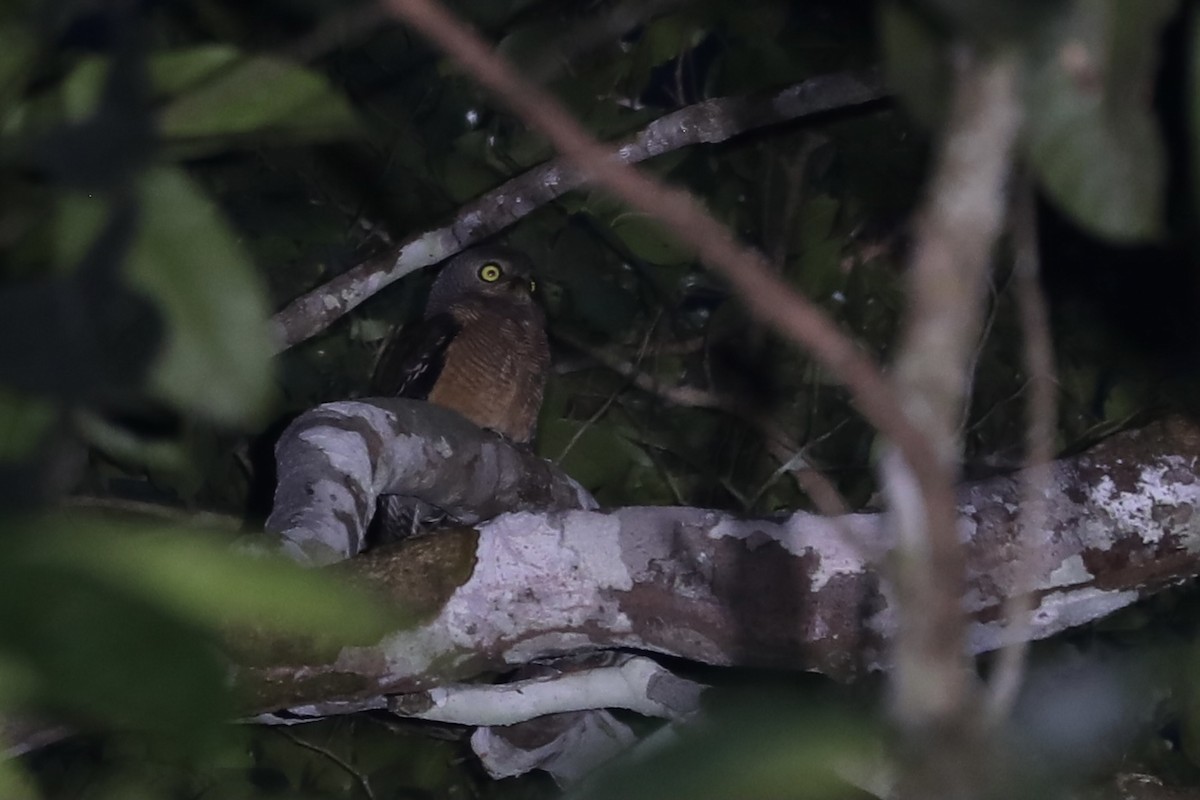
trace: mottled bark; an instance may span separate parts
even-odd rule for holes
[[[289,426],[276,445],[277,485],[274,507],[265,528],[279,538],[279,548],[299,563],[316,566],[343,560],[360,552],[378,500],[387,495],[408,497],[445,511],[452,519],[471,524],[511,510],[594,507],[594,501],[577,483],[523,446],[517,446],[496,434],[481,430],[456,413],[424,402],[391,398],[328,403],[303,414]]]
[[[316,715],[379,706],[381,695],[418,691],[541,659],[595,649],[634,648],[717,665],[767,666],[820,671],[841,676],[886,666],[888,641],[895,631],[893,595],[878,568],[891,549],[880,514],[854,514],[833,520],[801,512],[776,520],[739,520],[725,513],[689,508],[626,508],[611,512],[577,511],[507,514],[477,528],[450,531],[364,555],[338,567],[398,606],[418,606],[424,622],[370,647],[243,668],[240,677],[260,711],[308,705],[293,712]],[[973,654],[997,649],[1013,635],[1002,616],[1013,591],[1032,591],[1036,599],[1030,625],[1012,629],[1035,640],[1098,619],[1148,594],[1200,573],[1200,490],[1195,473],[1200,451],[1200,430],[1177,419],[1120,435],[1081,455],[1056,463],[1046,499],[1046,528],[1020,531],[1017,516],[1021,489],[1018,476],[999,477],[961,488],[958,528],[967,560],[967,650]],[[452,578],[438,573],[459,565]]]

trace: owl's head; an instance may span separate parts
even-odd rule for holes
[[[425,316],[430,317],[468,299],[482,298],[517,304],[531,304],[534,285],[531,261],[520,252],[499,246],[490,246],[467,250],[453,258],[445,265],[433,284],[426,306]]]

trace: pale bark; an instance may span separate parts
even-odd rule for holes
[[[779,667],[845,676],[888,666],[888,643],[896,629],[893,589],[879,571],[892,546],[879,513],[850,514],[835,520],[801,512],[775,520],[740,520],[722,512],[672,507],[506,514],[474,529],[453,530],[365,554],[337,567],[390,602],[420,613],[421,625],[392,634],[377,645],[318,656],[269,660],[241,669],[241,680],[256,691],[254,704],[260,712],[288,707],[305,717],[380,705],[382,695],[421,691],[548,658],[595,650],[634,648],[716,665]],[[967,652],[974,654],[995,650],[1017,634],[1036,640],[1102,618],[1142,597],[1200,573],[1200,486],[1194,473],[1200,453],[1200,430],[1178,419],[1117,436],[1081,455],[1055,463],[1045,500],[1044,529],[1020,530],[1017,513],[1022,492],[1019,476],[1000,477],[966,486],[959,491],[958,528],[966,559]],[[1006,626],[1002,613],[1012,592],[1032,591],[1034,614],[1027,628]]]

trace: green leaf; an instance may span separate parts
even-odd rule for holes
[[[805,708],[798,708],[792,692],[777,690],[738,693],[738,708],[716,710],[703,722],[679,731],[670,744],[656,751],[653,759],[622,758],[567,796],[576,800],[617,797],[635,800],[669,797],[706,798],[768,798],[775,797],[823,799],[854,796],[837,772],[836,764],[870,763],[872,726],[835,707],[822,708],[810,697]]]
[[[693,13],[686,11],[662,16],[647,25],[639,42],[639,48],[645,50],[645,56],[650,66],[657,66],[677,57],[695,45],[703,38],[705,31]]]
[[[226,669],[213,645],[214,636],[119,586],[102,583],[86,570],[66,569],[66,564],[15,558],[6,560],[0,592],[0,643],[8,651],[22,656],[35,668],[39,681],[35,702],[90,720],[169,732],[190,745],[212,736],[233,709],[225,687]]]
[[[473,131],[459,138],[454,149],[447,154],[442,173],[442,179],[451,198],[458,202],[462,202],[472,199],[497,186],[502,181],[504,176],[486,163],[484,158],[486,134],[481,131]]]
[[[34,67],[34,56],[36,52],[36,41],[27,29],[9,20],[5,20],[0,26],[0,128],[8,110],[13,108],[15,98],[19,97]]]
[[[789,272],[794,272],[797,280],[806,295],[818,300],[823,300],[845,284],[845,276],[841,263],[843,248],[843,238],[837,235],[836,226],[841,205],[836,198],[822,194],[805,200],[799,217],[797,241],[799,255],[794,261],[789,260]]]
[[[204,82],[218,77],[222,71],[231,69],[242,56],[236,48],[225,44],[213,43],[177,49],[155,54],[149,59],[149,69],[152,88],[156,97],[173,96],[198,87]]]
[[[0,641],[0,708],[16,707],[41,691],[42,681],[35,666],[28,658],[13,652]],[[0,797],[8,797],[4,793],[0,791]]]
[[[38,800],[43,796],[36,787],[35,783],[25,771],[22,762],[16,759],[2,759],[0,763],[0,796],[10,800]]]
[[[46,514],[19,524],[8,538],[0,574],[53,570],[117,590],[198,628],[215,632],[230,626],[258,626],[286,635],[319,636],[349,643],[372,641],[397,625],[398,615],[386,613],[357,591],[337,582],[326,573],[302,569],[285,559],[234,552],[225,536],[203,535],[170,526],[125,522],[83,515]]]
[[[54,407],[40,399],[0,390],[0,462],[20,460],[32,455],[33,451],[44,439],[58,415]]]
[[[127,265],[128,281],[156,301],[168,325],[165,346],[152,371],[152,390],[162,399],[212,421],[228,424],[251,424],[265,412],[272,391],[271,350],[265,321],[267,313],[264,291],[246,256],[207,198],[178,169],[162,168],[150,172],[141,183],[143,228]]]
[[[1159,35],[1162,25],[1176,7],[1175,0],[1100,0],[1077,3],[1051,30],[1048,39],[1032,52],[1028,93],[1027,149],[1035,170],[1052,200],[1084,227],[1117,241],[1133,242],[1154,239],[1161,234],[1165,175],[1163,144],[1152,110],[1152,84],[1158,64]]]
[[[936,128],[945,115],[950,86],[946,40],[930,23],[906,5],[894,0],[881,5],[879,13],[880,39],[889,82],[898,92],[906,109],[921,124],[930,128]]]
[[[160,115],[161,133],[167,141],[226,137],[262,132],[282,133],[292,138],[319,139],[340,137],[354,132],[358,125],[357,117],[345,97],[332,87],[323,75],[294,63],[263,56],[245,59],[220,71],[213,77],[167,105]],[[179,58],[189,75],[220,61],[219,51]]]
[[[76,268],[82,263],[87,252],[104,228],[110,213],[110,205],[107,198],[90,193],[65,191],[58,194],[52,225],[52,240],[48,243],[54,266],[59,273],[65,274]]]

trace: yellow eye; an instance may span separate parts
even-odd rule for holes
[[[537,285],[536,280],[530,277],[528,287],[531,293],[536,291]]]
[[[502,275],[502,269],[497,263],[486,263],[479,270],[478,275],[481,280],[491,283],[498,281]]]

